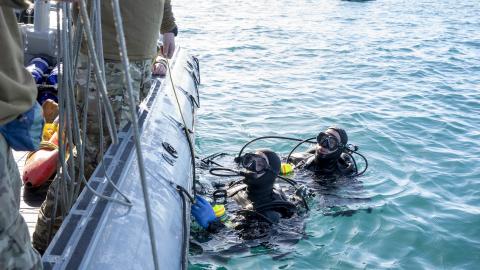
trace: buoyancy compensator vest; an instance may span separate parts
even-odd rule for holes
[[[353,161],[351,157],[346,153],[341,153],[340,156],[334,158],[320,159],[313,154],[308,158],[306,159],[304,165],[300,166],[311,171],[317,174],[328,175],[335,175],[333,174],[345,175],[347,176],[355,173],[355,169]]]
[[[277,223],[280,218],[290,218],[293,214],[297,212],[297,205],[289,201],[285,195],[281,190],[277,189],[273,189],[270,194],[265,195],[265,200],[260,201],[252,201],[249,193],[247,189],[247,185],[241,185],[244,187],[231,187],[234,189],[232,197],[242,210],[246,210],[254,212],[266,217],[267,217],[269,222],[273,223]]]

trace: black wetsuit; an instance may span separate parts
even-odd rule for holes
[[[237,188],[234,187],[235,193],[232,197],[240,207],[240,208],[244,210],[253,212],[257,214],[262,218],[267,218],[269,222],[276,223],[282,218],[290,218],[297,210],[297,206],[293,203],[288,201],[288,200],[283,192],[279,190],[274,188],[271,194],[265,196],[265,200],[261,201],[252,201],[249,194],[247,185],[243,185],[243,187]]]
[[[274,188],[269,196],[264,196],[263,200],[257,200],[253,202],[250,197],[252,197],[248,191],[248,186],[244,184],[237,184],[227,189],[228,196],[234,201],[228,200],[232,203],[227,203],[227,208],[236,209],[232,212],[236,218],[242,216],[241,220],[246,222],[241,222],[235,226],[235,229],[240,230],[244,230],[248,227],[252,229],[259,226],[266,227],[279,222],[281,218],[289,218],[298,212],[301,204],[301,200],[289,200],[283,191],[278,188]],[[219,219],[209,224],[207,231],[211,233],[216,233],[226,226]],[[236,206],[230,205],[235,202]]]
[[[294,202],[290,202],[284,194],[275,183],[280,171],[281,165],[280,157],[272,151],[267,149],[261,149],[256,152],[261,154],[265,157],[255,154],[246,154],[245,158],[250,158],[253,160],[248,166],[254,164],[256,169],[257,160],[260,165],[265,158],[266,168],[257,172],[246,168],[247,169],[245,177],[241,182],[233,182],[227,189],[227,196],[235,201],[237,206],[228,207],[230,211],[236,212],[237,216],[244,217],[247,222],[242,222],[255,229],[255,224],[248,220],[257,220],[264,223],[273,224],[278,223],[281,218],[290,218],[298,211],[297,206]],[[219,226],[218,222],[212,222],[209,231],[216,231]]]
[[[298,168],[302,169],[306,169],[315,173],[322,176],[346,176],[351,175],[355,172],[354,163],[351,157],[347,153],[342,153],[338,159],[328,160],[317,160],[315,156],[315,149],[312,149],[306,152],[295,154],[291,156],[290,161]]]

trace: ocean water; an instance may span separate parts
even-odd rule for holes
[[[190,259],[190,269],[478,269],[480,262],[480,1],[426,0],[343,1],[335,0],[190,1],[175,0],[173,6],[180,32],[177,40],[200,58],[202,75],[201,102],[196,128],[196,150],[200,157],[220,151],[235,153],[249,140],[259,136],[276,135],[308,138],[331,125],[342,126],[348,131],[350,142],[356,144],[369,161],[369,170],[359,180],[362,188],[356,189],[355,196],[369,199],[358,202],[341,198],[333,203],[344,210],[361,210],[348,215],[329,214],[328,205],[317,202],[306,218],[305,237],[290,248],[285,256],[274,257],[267,251],[253,251],[229,254],[228,260]],[[254,146],[269,147],[283,155],[288,153],[293,144],[271,140],[259,143]]]

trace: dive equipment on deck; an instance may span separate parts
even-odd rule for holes
[[[42,106],[43,104],[46,100],[50,99],[58,103],[58,78],[59,66],[62,64],[57,64],[52,70],[48,76],[45,81],[45,84],[42,84],[38,85],[38,95],[37,99]]]
[[[58,83],[58,76],[60,64],[54,67],[51,72],[48,76],[46,80],[46,82],[47,84],[52,86],[56,88]]]
[[[30,61],[26,68],[32,75],[37,85],[42,83],[44,79],[43,77],[46,73],[48,71],[49,65],[48,61],[44,58],[38,57],[36,57],[31,60]]]

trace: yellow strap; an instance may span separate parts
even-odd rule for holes
[[[54,150],[58,149],[58,146],[53,143],[52,143],[48,141],[42,141],[40,144],[39,151],[40,149],[47,150]],[[36,151],[32,151],[27,154],[26,161],[27,162],[30,158]]]

